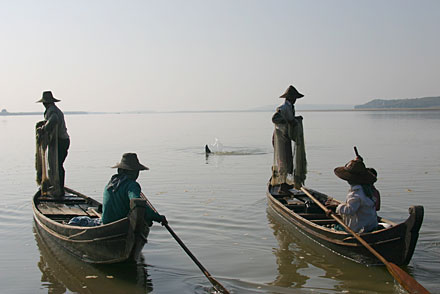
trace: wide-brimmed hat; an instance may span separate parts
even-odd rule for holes
[[[52,92],[50,91],[44,91],[40,100],[36,101],[36,103],[40,103],[38,102],[45,103],[52,103],[62,101],[53,97]]]
[[[291,85],[286,89],[286,91],[279,97],[282,98],[293,98],[298,99],[304,97],[304,95],[300,93],[296,90],[296,88]]]
[[[113,168],[119,168],[127,170],[149,170],[149,168],[141,164],[139,161],[136,153],[124,153],[121,160],[117,165],[113,166]]]
[[[366,168],[364,163],[360,160],[352,160],[342,167],[338,167],[334,169],[334,173],[340,178],[344,180],[352,182],[358,184],[371,184],[377,181],[377,177]]]

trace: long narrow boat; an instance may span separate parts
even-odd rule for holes
[[[371,265],[380,264],[380,261],[374,256],[350,234],[344,231],[338,231],[333,228],[336,223],[334,219],[326,216],[322,209],[311,200],[300,190],[290,189],[288,193],[284,193],[280,194],[277,186],[272,186],[268,184],[267,196],[269,207],[274,213],[300,232],[332,251],[357,262]],[[422,206],[411,206],[409,209],[409,216],[406,221],[399,223],[395,223],[379,217],[380,229],[359,235],[387,260],[398,265],[407,265],[411,259],[416,245],[421,225],[423,221],[424,210]],[[314,190],[308,189],[321,203],[325,203],[329,196]]]
[[[49,197],[41,194],[41,190],[37,191],[33,199],[33,208],[34,218],[38,232],[43,238],[49,238],[57,244],[62,247],[73,255],[84,261],[89,263],[104,264],[121,262],[129,260],[138,261],[143,247],[147,240],[149,229],[144,220],[144,214],[146,203],[143,199],[132,199],[130,203],[130,212],[127,217],[111,223],[103,225],[89,227],[70,225],[68,223],[71,218],[78,216],[87,216],[93,219],[100,217],[100,213],[101,203],[74,190],[66,187],[66,192],[64,197],[58,198]]]

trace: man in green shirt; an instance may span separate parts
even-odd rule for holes
[[[140,163],[136,154],[134,153],[125,153],[122,157],[121,162],[112,168],[118,168],[118,173],[112,176],[109,182],[106,186],[103,195],[102,223],[105,224],[127,217],[130,209],[130,199],[135,198],[140,198],[141,189],[140,185],[136,181],[141,170],[148,170],[150,169]],[[160,222],[163,225],[167,223],[165,216],[159,214],[148,205],[147,204],[145,214],[145,219],[148,226],[152,226],[152,221]]]

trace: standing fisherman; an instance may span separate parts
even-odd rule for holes
[[[70,143],[70,137],[68,135],[63,112],[54,103],[61,101],[55,98],[54,98],[51,91],[46,91],[42,93],[42,98],[36,102],[39,103],[43,103],[45,109],[43,122],[38,124],[37,129],[37,133],[41,138],[45,134],[50,135],[47,137],[54,139],[55,134],[57,138],[57,158],[52,158],[52,162],[48,163],[53,168],[53,160],[57,159],[58,163],[57,165],[59,181],[55,181],[55,185],[59,185],[59,192],[56,186],[54,191],[57,191],[55,196],[63,196],[64,192],[65,172],[63,164],[67,156]],[[49,154],[49,159],[51,162],[51,157]]]
[[[272,122],[276,125],[273,135],[274,157],[274,163],[272,169],[272,174],[271,185],[279,185],[280,189],[279,193],[287,193],[292,186],[291,184],[292,180],[288,180],[288,176],[293,174],[293,182],[296,188],[300,188],[305,181],[306,169],[305,147],[304,146],[302,122],[302,116],[295,116],[295,110],[294,105],[297,99],[304,97],[304,95],[298,92],[291,84],[280,98],[285,98],[284,103],[277,108],[275,113],[272,118]],[[295,141],[295,170],[294,170],[292,146],[291,141]]]

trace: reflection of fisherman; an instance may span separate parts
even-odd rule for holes
[[[273,233],[278,242],[279,247],[272,250],[276,258],[278,272],[274,281],[269,283],[269,285],[280,287],[289,287],[302,288],[310,278],[305,273],[304,269],[309,267],[310,260],[305,259],[300,255],[305,255],[302,248],[303,242],[294,234],[290,234],[277,214],[272,209],[268,210],[267,218],[273,231]]]
[[[36,102],[42,102],[45,108],[44,117],[44,124],[38,126],[37,132],[40,136],[43,134],[51,134],[55,129],[57,132],[57,140],[58,165],[59,183],[61,195],[65,195],[64,194],[65,170],[64,169],[63,164],[67,156],[70,143],[70,139],[68,135],[63,113],[54,103],[61,101],[55,98],[54,98],[51,91],[44,91],[41,99]]]
[[[273,171],[271,185],[280,185],[280,192],[285,192],[292,187],[289,183],[288,174],[294,174],[294,183],[297,188],[301,186],[305,179],[306,168],[305,155],[302,127],[302,116],[295,117],[295,112],[294,103],[305,95],[299,93],[291,84],[280,98],[285,98],[285,102],[277,108],[275,113],[272,118],[275,128],[273,136],[274,156],[274,162],[272,170]],[[294,172],[293,156],[291,140],[295,140],[296,159]]]

